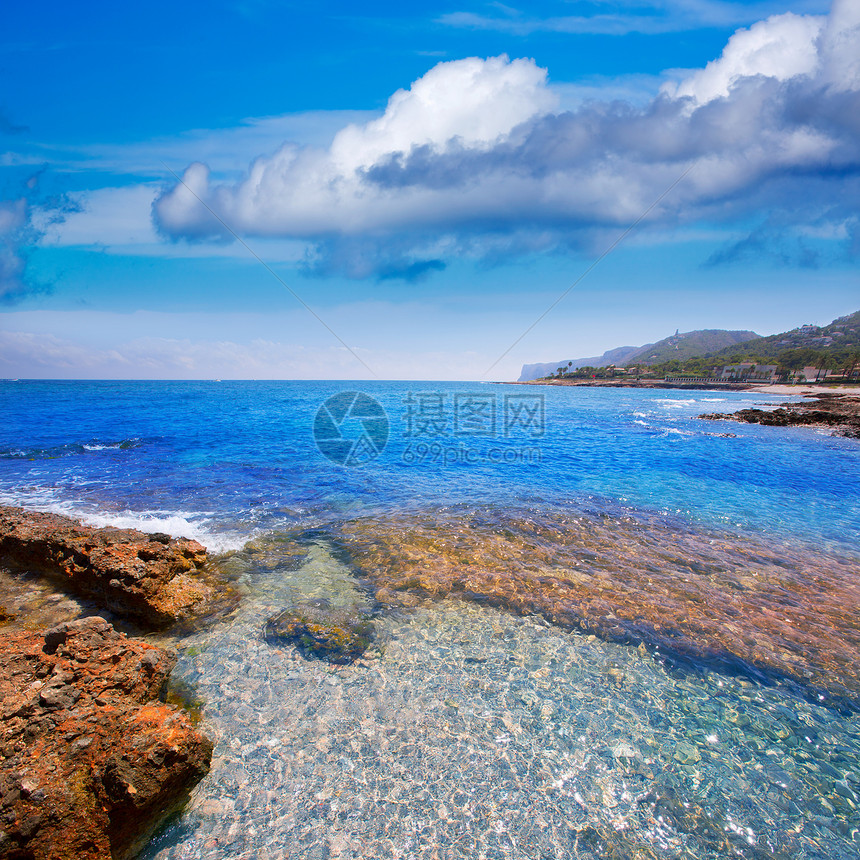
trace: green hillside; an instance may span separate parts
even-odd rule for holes
[[[737,345],[759,340],[759,335],[752,331],[700,330],[677,334],[645,347],[637,354],[627,360],[626,365],[637,364],[653,365],[673,360],[681,361],[726,349],[735,349]]]
[[[777,359],[792,351],[806,352],[811,351],[835,357],[842,356],[846,357],[860,348],[860,311],[837,319],[824,327],[804,326],[783,333],[761,338],[741,349],[728,347],[714,353],[715,356],[725,356],[748,355],[763,359]]]
[[[753,340],[686,359],[669,359],[657,362],[650,362],[652,371],[657,375],[681,373],[700,376],[710,376],[726,365],[748,362],[775,364],[784,373],[810,366],[836,371],[846,371],[850,374],[860,370],[860,311],[834,320],[829,324],[821,327],[805,325],[790,331]]]
[[[636,348],[626,347],[605,353],[601,358],[583,359],[551,365],[524,365],[521,380],[529,380],[548,375],[552,375],[564,366],[564,376],[570,378],[608,378],[625,376],[622,365],[638,376],[656,378],[678,374],[703,377],[719,376],[724,366],[746,362],[776,365],[781,375],[810,366],[845,373],[851,378],[860,377],[860,311],[837,319],[825,326],[804,325],[790,331],[762,338],[753,331],[701,330],[675,334],[656,343]]]

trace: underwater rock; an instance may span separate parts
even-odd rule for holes
[[[134,855],[160,822],[184,803],[189,789],[209,770],[213,744],[194,730],[187,714],[157,700],[176,658],[160,648],[117,632],[104,620],[94,616],[43,631],[0,634],[0,858],[31,858],[37,860],[122,860]]]
[[[205,547],[193,540],[172,538],[164,534],[145,534],[133,529],[93,528],[61,515],[26,511],[20,508],[0,507],[0,564],[10,568],[47,575],[66,589],[95,599],[100,606],[120,616],[130,616],[151,626],[161,627],[211,610],[214,605],[229,600],[231,590],[209,581],[204,572],[207,556]]]
[[[349,664],[360,658],[371,644],[374,633],[373,623],[364,614],[342,610],[332,610],[318,602],[309,602],[285,610],[266,621],[265,634],[268,641],[283,641],[297,646],[305,656],[324,660],[334,664]]]
[[[648,652],[751,676],[762,683],[789,678],[817,701],[830,701],[855,709],[860,707],[860,602],[856,560],[824,556],[800,547],[765,545],[755,539],[700,530],[662,517],[577,516],[563,512],[518,513],[490,507],[471,511],[440,510],[424,514],[396,514],[355,519],[341,524],[334,538],[350,556],[358,575],[373,589],[378,604],[409,607],[418,599],[460,598],[527,615],[538,615],[565,629],[594,634],[609,641],[647,646]]]

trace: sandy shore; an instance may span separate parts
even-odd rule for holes
[[[822,394],[833,393],[860,396],[860,386],[807,384],[763,384],[733,383],[691,384],[670,382],[654,379],[636,381],[622,380],[541,379],[537,380],[508,382],[504,384],[586,387],[615,388],[656,388],[660,389],[744,391],[756,393],[791,396],[817,396]]]
[[[750,386],[748,390],[758,393],[766,394],[816,396],[825,393],[835,393],[860,396],[860,386],[846,386],[794,385],[777,385]]]

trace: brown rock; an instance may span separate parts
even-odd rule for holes
[[[358,610],[332,610],[311,601],[283,611],[268,619],[265,628],[267,638],[271,641],[281,641],[295,644],[306,657],[313,657],[335,664],[351,664],[362,656],[370,645],[374,635],[374,626],[368,617]]]
[[[770,546],[754,539],[683,527],[658,515],[636,519],[531,511],[523,515],[490,507],[476,510],[440,510],[423,514],[395,513],[341,523],[335,537],[381,605],[411,605],[417,599],[453,597],[499,607],[520,614],[536,614],[564,628],[594,634],[611,641],[644,645],[663,654],[752,675],[760,680],[789,679],[817,699],[819,695],[855,710],[860,708],[860,590],[855,559],[827,556],[799,546]]]
[[[216,600],[223,600],[229,589],[218,588],[206,578],[203,568],[207,557],[205,547],[193,540],[175,539],[163,534],[146,534],[132,529],[92,528],[60,515],[25,511],[19,508],[0,507],[0,564],[50,576],[72,591],[94,598],[101,606],[121,616],[131,616],[153,626],[163,626],[208,610]]]
[[[773,410],[765,410],[754,408],[744,409],[728,414],[716,413],[702,414],[697,418],[709,420],[733,420],[742,422],[781,427],[796,426],[808,426],[826,428],[833,428],[833,435],[845,436],[851,438],[860,438],[860,398],[842,393],[822,392],[811,400],[795,403],[785,403]]]
[[[134,855],[162,819],[183,804],[189,788],[208,771],[213,744],[194,730],[187,715],[157,700],[176,659],[164,650],[117,632],[102,618],[86,618],[39,633],[0,634],[0,858],[42,860],[120,860]]]

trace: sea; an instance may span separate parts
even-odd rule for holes
[[[242,596],[234,610],[194,629],[152,638],[178,651],[172,694],[190,706],[216,745],[211,771],[193,791],[185,808],[156,833],[141,856],[150,860],[189,858],[853,858],[860,856],[860,689],[854,686],[860,564],[860,443],[811,428],[777,428],[696,417],[754,407],[772,408],[792,396],[698,390],[567,387],[450,382],[188,381],[8,381],[0,382],[0,503],[63,513],[99,526],[130,527],[197,539],[209,549],[212,565]],[[267,620],[283,610],[309,603],[372,617],[376,638],[363,658],[347,666],[326,663],[266,635]],[[551,591],[556,573],[580,584],[600,581],[600,624],[574,601],[555,613]],[[731,660],[708,637],[708,617],[720,618],[730,596],[733,634],[749,656]],[[492,567],[492,595],[475,586],[434,590],[435,576],[479,577]],[[635,582],[645,624],[613,602]],[[665,603],[681,619],[672,635],[652,633]],[[776,608],[757,602],[763,580],[786,597]],[[843,610],[817,625],[817,602],[831,606],[835,593]],[[841,648],[849,655],[835,670],[827,660]],[[381,581],[400,600],[377,599]],[[531,588],[548,588],[542,602],[529,601]],[[716,568],[725,582],[709,591]]]

